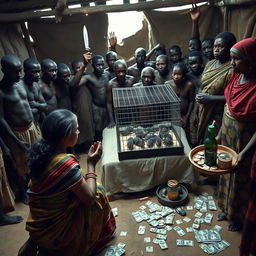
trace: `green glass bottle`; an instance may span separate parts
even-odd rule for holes
[[[216,134],[216,129],[214,125],[214,124],[208,126],[208,137],[204,140],[205,152],[205,164],[209,166],[216,166],[217,164],[217,146],[218,146],[217,142],[215,138]]]

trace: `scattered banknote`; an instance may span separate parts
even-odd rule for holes
[[[115,218],[116,217],[118,216],[118,208],[112,208],[112,212]]]
[[[166,235],[157,234],[156,237],[158,239],[162,240],[166,240],[168,236]]]
[[[202,217],[203,213],[199,212],[198,212],[194,215],[197,219],[198,218]]]
[[[206,213],[207,211],[207,206],[206,202],[204,202],[199,210],[201,214],[202,213]]]
[[[146,246],[146,252],[151,253],[153,253],[153,246]]]
[[[142,220],[143,222],[143,218],[141,216],[139,211],[135,211],[137,212],[132,212],[132,215],[137,223],[141,222]]]
[[[171,231],[172,229],[172,227],[168,225],[166,225],[165,228],[167,231]]]
[[[187,240],[177,239],[176,241],[176,245],[179,246],[194,246],[194,241],[192,240]]]
[[[192,220],[190,218],[186,216],[186,217],[183,218],[184,221],[188,223],[189,222]]]
[[[167,243],[163,240],[159,240],[159,243],[158,243],[161,249],[163,250],[168,249],[168,247]]]
[[[144,237],[144,242],[146,243],[150,243],[151,242],[151,238],[149,237]]]
[[[192,226],[193,229],[199,230],[200,228],[200,224],[197,224],[193,223]]]
[[[186,233],[179,227],[177,226],[173,228],[177,233],[179,236],[184,236]]]
[[[209,213],[206,213],[205,217],[204,218],[204,223],[210,225],[211,225],[212,220],[213,218],[213,214]]]
[[[142,210],[145,210],[147,207],[143,205],[142,204],[139,208]]]
[[[178,220],[176,220],[176,224],[178,224],[179,225],[183,223],[184,222],[180,219]]]
[[[166,216],[165,220],[165,224],[169,225],[168,224],[170,225],[173,224],[174,216],[176,215],[171,214],[167,216]]]
[[[222,227],[218,225],[216,225],[211,229],[214,229],[219,232],[222,230]]]
[[[227,242],[223,240],[223,241],[217,243],[205,244],[201,244],[199,245],[202,250],[208,254],[213,255],[211,254],[215,254],[223,250],[229,246],[230,244]]]
[[[159,244],[159,239],[155,238],[154,238],[152,242],[155,244]]]
[[[121,231],[120,234],[120,236],[127,236],[127,233],[129,232],[125,231]]]
[[[194,224],[201,224],[202,222],[200,218],[195,218],[194,220]]]
[[[213,210],[216,211],[217,209],[216,205],[214,201],[215,200],[209,200],[208,202],[208,206],[209,210]]]
[[[220,235],[219,232],[214,229],[209,229],[211,230],[205,229],[203,230],[199,230],[199,231],[195,233],[195,239],[200,243],[209,243],[220,242],[222,240]]]
[[[186,209],[189,210],[193,210],[194,209],[193,206],[187,206]]]
[[[191,233],[195,231],[194,230],[192,227],[187,227],[186,230],[187,233]]]
[[[146,230],[146,226],[139,226],[138,233],[140,235],[144,235]]]
[[[125,243],[119,242],[117,245],[118,247],[123,249],[126,245]]]
[[[112,245],[108,247],[106,251],[105,256],[120,256],[125,254],[125,250],[122,248],[118,246],[114,246]]]

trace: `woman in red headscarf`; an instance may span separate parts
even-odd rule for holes
[[[230,51],[231,59],[231,63],[234,71],[227,85],[225,92],[226,103],[222,122],[222,126],[217,138],[220,143],[229,147],[239,153],[238,164],[235,172],[221,176],[219,184],[219,196],[218,200],[219,206],[222,212],[218,214],[218,220],[222,220],[226,218],[232,223],[228,226],[230,231],[236,231],[242,228],[248,204],[250,193],[248,185],[250,181],[250,169],[252,161],[252,154],[249,154],[250,150],[246,150],[248,143],[250,143],[256,130],[256,38],[247,38],[235,44]]]

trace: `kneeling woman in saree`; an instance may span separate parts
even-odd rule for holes
[[[84,176],[77,160],[74,155],[66,153],[66,149],[75,145],[79,133],[76,115],[67,110],[56,110],[49,114],[44,121],[42,127],[42,139],[34,144],[29,155],[29,163],[31,172],[28,192],[30,213],[26,225],[26,229],[29,233],[30,238],[20,250],[19,255],[36,255],[39,249],[39,255],[74,255],[81,256],[96,255],[98,250],[103,248],[110,240],[113,236],[116,226],[115,220],[113,215],[103,187],[96,182],[97,175],[95,172],[95,166],[100,159],[102,150],[101,143],[97,142],[92,145],[88,153],[87,164],[88,171]],[[30,253],[34,250],[35,254]],[[29,254],[25,252],[29,250]]]

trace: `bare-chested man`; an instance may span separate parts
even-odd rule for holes
[[[155,80],[155,70],[151,67],[146,67],[142,70],[141,75],[141,82],[134,84],[133,87],[145,86],[149,86],[156,85]]]
[[[47,105],[42,95],[39,84],[38,83],[40,79],[41,68],[40,64],[37,60],[32,58],[28,58],[23,62],[24,74],[25,74],[22,80],[21,81],[23,85],[26,90],[29,103],[30,106],[33,114],[35,124],[39,128],[40,124],[43,120],[45,116],[45,114],[47,110]]]
[[[91,52],[86,52],[83,56],[83,62],[79,64],[79,69],[74,69],[75,66],[72,65],[74,76],[71,80],[72,94],[72,98],[73,112],[77,115],[80,133],[79,132],[76,148],[76,152],[87,153],[90,147],[94,140],[94,136],[95,134],[93,121],[92,104],[92,97],[88,87],[80,80],[85,76],[85,71],[89,62],[91,61],[92,56]]]
[[[71,97],[71,87],[70,83],[71,73],[70,68],[65,64],[61,63],[57,65],[58,70],[57,77],[54,82],[55,89],[57,101],[58,108],[61,109],[65,109],[72,110]]]
[[[28,100],[26,91],[20,82],[22,67],[21,63],[18,58],[12,55],[4,55],[1,60],[2,71],[4,76],[0,83],[0,125],[5,137],[5,141],[12,154],[14,161],[15,168],[19,177],[21,194],[22,201],[26,201],[26,190],[27,186],[26,179],[29,172],[26,155],[30,145],[35,141],[39,139],[40,135],[33,122],[33,115]]]
[[[116,52],[112,51],[108,51],[110,52],[107,52],[106,57],[106,61],[108,65],[108,68],[105,69],[105,71],[109,72],[109,80],[115,77],[114,66],[114,64],[117,60],[117,56]]]
[[[57,72],[57,65],[53,60],[49,59],[45,59],[41,62],[42,76],[40,84],[42,94],[48,106],[47,110],[47,114],[48,114],[54,110],[57,109],[57,103],[56,94],[53,82],[56,78]]]
[[[181,101],[180,112],[181,116],[182,126],[187,132],[187,136],[189,140],[189,120],[191,113],[193,109],[195,96],[195,87],[192,82],[188,79],[186,75],[187,73],[187,69],[184,63],[178,63],[174,65],[172,73],[172,79],[166,82],[165,85],[171,86]]]
[[[91,74],[82,76],[80,71],[75,76],[73,80],[73,86],[81,85],[80,86],[84,84],[88,87],[90,91],[92,96],[93,118],[95,130],[95,140],[102,140],[102,132],[104,128],[108,125],[108,118],[106,100],[106,86],[109,80],[109,73],[106,71],[104,71],[104,66],[105,64],[103,56],[99,55],[95,55],[92,59],[92,66],[94,70]],[[84,61],[88,63],[88,59]]]
[[[172,78],[172,73],[168,66],[168,59],[167,55],[159,55],[156,59],[156,65],[155,76],[155,80],[156,84],[164,84],[164,83]]]
[[[127,74],[132,76],[135,77],[135,81],[136,83],[140,81],[141,73],[142,70],[145,66],[146,54],[146,50],[143,48],[137,48],[135,52],[135,56],[136,64],[132,65],[133,66],[128,67]]]
[[[112,88],[116,88],[131,87],[135,82],[135,78],[132,76],[126,74],[127,72],[127,65],[124,60],[119,60],[115,62],[114,67],[115,77],[108,82],[107,87],[107,108],[110,121],[109,122],[108,126],[109,128],[114,126],[115,124],[113,113],[113,105],[112,92]]]

